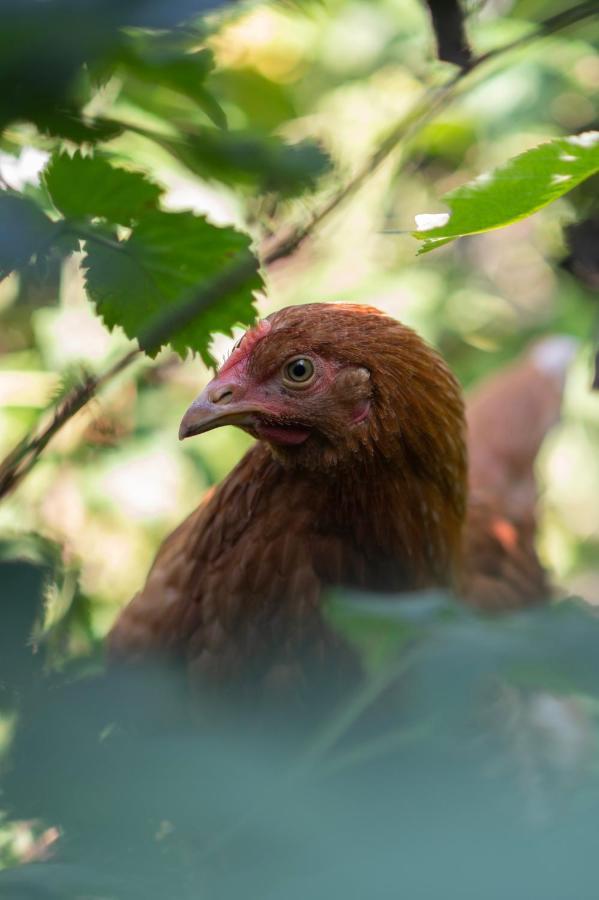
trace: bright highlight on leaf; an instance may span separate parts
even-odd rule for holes
[[[506,226],[530,215],[563,195],[599,171],[599,132],[593,131],[545,143],[510,160],[506,164],[447,194],[443,199],[450,208],[449,214],[417,215],[416,220],[417,230],[412,234],[424,242],[418,253],[422,254],[459,237],[484,232]],[[438,220],[445,215],[447,219],[442,223]]]
[[[442,227],[448,222],[450,217],[448,213],[440,213],[438,214],[419,214],[415,216],[417,231],[427,231],[430,229],[438,227]]]

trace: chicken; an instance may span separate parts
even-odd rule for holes
[[[558,422],[566,373],[577,347],[577,342],[572,337],[556,336],[541,340],[532,346],[524,357],[480,385],[469,398],[467,408],[469,471],[469,498],[465,537],[466,556],[463,584],[463,600],[486,610],[519,608],[548,598],[551,592],[550,585],[535,550],[537,488],[534,468],[537,455],[546,433]]]
[[[469,603],[486,608],[512,607],[547,597],[546,578],[534,551],[531,528],[521,528],[521,510],[511,508],[512,494],[501,479],[510,474],[503,463],[502,424],[488,410],[484,395],[471,406],[472,493],[469,502],[465,413],[461,388],[442,358],[411,329],[366,305],[313,304],[282,309],[248,331],[181,421],[181,439],[225,425],[236,425],[258,439],[239,464],[162,545],[144,586],[121,614],[108,638],[111,656],[131,660],[161,651],[185,657],[191,676],[220,683],[249,678],[283,683],[301,657],[316,672],[322,660],[345,655],[342,642],[322,618],[320,601],[330,586],[391,593],[438,587],[456,591]],[[557,416],[560,392],[556,389],[550,412],[532,430],[523,481],[532,477],[529,470],[547,425]],[[494,472],[488,497],[481,482],[490,464]],[[511,387],[507,381],[495,399],[509,405]],[[540,368],[537,379],[553,379]],[[518,416],[506,425],[520,428]]]

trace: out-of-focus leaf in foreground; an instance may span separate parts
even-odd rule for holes
[[[195,134],[188,134],[175,138],[153,135],[153,139],[194,173],[229,184],[250,185],[262,192],[276,191],[285,196],[290,196],[314,186],[316,180],[329,170],[331,162],[329,156],[312,140],[304,140],[295,144],[288,144],[276,137],[237,131],[222,131],[206,128]]]
[[[412,233],[425,243],[419,249],[420,255],[459,237],[483,232],[506,226],[528,216],[570,191],[579,184],[599,171],[599,132],[593,131],[578,135],[553,140],[515,157],[491,173],[483,175],[447,194],[443,199],[449,205],[450,213],[416,216],[418,230]]]
[[[440,597],[414,597],[404,602],[373,597],[351,599],[344,615],[396,633],[397,645],[357,689],[312,717],[304,713],[320,697],[290,695],[284,703],[246,696],[241,709],[197,692],[191,698],[179,671],[158,665],[85,677],[74,664],[62,673],[37,676],[6,697],[19,713],[12,746],[4,753],[2,802],[13,819],[35,821],[63,830],[52,859],[0,872],[0,897],[99,898],[161,900],[165,897],[230,898],[396,898],[398,893],[435,900],[464,898],[548,900],[595,897],[595,874],[592,864],[599,799],[599,781],[595,762],[599,692],[598,617],[584,604],[570,603],[490,620],[482,618]],[[3,600],[7,611],[40,605],[39,570],[13,563]],[[17,626],[21,659],[27,651],[22,625]]]
[[[47,249],[59,233],[60,226],[52,221],[32,200],[9,192],[0,193],[0,279],[5,277],[12,271],[26,265],[33,256]]]
[[[107,139],[110,128],[89,126],[80,118],[80,105],[77,101],[76,81],[84,64],[91,64],[106,57],[114,58],[116,49],[124,42],[122,28],[172,28],[188,17],[204,14],[227,4],[222,0],[172,0],[167,4],[149,0],[88,0],[84,3],[74,3],[70,0],[52,0],[42,3],[32,0],[0,0],[1,27],[0,32],[0,82],[8,87],[0,95],[0,131],[14,119],[32,121],[43,131],[79,142]]]
[[[213,54],[209,49],[191,50],[182,45],[183,41],[179,35],[158,33],[152,34],[146,31],[130,35],[130,41],[123,45],[116,60],[117,65],[126,75],[144,83],[153,85],[160,84],[192,100],[195,105],[199,106],[217,127],[226,127],[226,116],[219,104],[205,86],[204,82],[214,66]],[[151,100],[146,91],[145,97]],[[139,102],[140,96],[138,92],[137,97]]]
[[[155,211],[145,215],[129,236],[120,242],[115,238],[102,242],[87,241],[83,264],[86,271],[86,289],[108,328],[120,326],[130,338],[139,338],[153,316],[177,305],[193,291],[227,267],[236,257],[249,252],[250,238],[232,228],[219,228],[188,212],[174,213]],[[249,324],[255,316],[253,292],[262,288],[257,259],[255,275],[219,302],[206,307],[193,322],[172,336],[170,344],[182,357],[190,350],[200,353],[207,363],[211,364],[208,348],[213,331],[228,333],[236,323]],[[157,348],[147,348],[155,356]]]

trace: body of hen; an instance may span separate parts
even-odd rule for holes
[[[327,589],[342,587],[364,591],[399,592],[448,583],[449,574],[445,566],[435,566],[433,543],[425,550],[431,566],[423,565],[418,578],[397,554],[398,529],[389,528],[383,513],[393,503],[389,493],[392,486],[383,479],[377,488],[364,472],[368,511],[359,511],[363,498],[358,473],[354,471],[351,480],[330,478],[325,486],[312,472],[299,473],[285,469],[260,442],[248,452],[231,474],[164,542],[142,591],[129,603],[110,639],[113,654],[129,658],[167,651],[187,658],[191,675],[225,681],[287,678],[299,660],[310,662],[315,678],[319,662],[326,668],[331,658],[345,655],[343,645],[321,615],[321,605]],[[381,513],[373,523],[372,506]]]
[[[350,449],[331,462],[330,433],[323,448],[301,450],[260,440],[192,515],[164,542],[143,589],[123,612],[110,637],[111,654],[129,659],[164,651],[185,658],[192,676],[220,682],[285,681],[299,663],[317,679],[319,668],[335,657],[352,665],[343,644],[322,617],[322,597],[334,586],[393,594],[439,586],[457,591],[469,604],[490,610],[514,608],[547,598],[546,576],[535,553],[529,503],[520,519],[510,507],[508,490],[501,499],[473,483],[466,509],[466,453],[461,390],[438,356],[409,330],[369,309],[359,324],[364,334],[375,323],[365,351],[349,361],[364,367],[383,323],[399,359],[397,372],[381,345],[378,365],[370,363],[367,402],[369,416],[351,428]],[[302,348],[301,314],[284,311],[273,319],[291,327],[294,338],[283,358]],[[343,328],[348,316],[358,317],[362,308],[321,306],[323,314],[339,318],[338,342],[343,347]],[[308,348],[313,354],[332,352],[312,337]],[[547,426],[544,422],[535,439],[539,445]],[[336,368],[332,384],[341,380]],[[473,469],[479,479],[481,465]]]

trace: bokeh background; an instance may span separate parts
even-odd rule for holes
[[[502,56],[473,76],[454,101],[396,153],[291,257],[266,271],[267,293],[258,299],[260,313],[312,300],[340,300],[373,304],[417,329],[446,356],[466,389],[516,357],[532,341],[546,334],[565,333],[580,339],[580,348],[568,379],[563,421],[547,439],[538,465],[541,490],[540,550],[561,592],[599,603],[599,395],[590,391],[599,310],[596,283],[572,264],[566,226],[596,213],[598,185],[592,181],[528,219],[503,230],[468,238],[417,258],[418,242],[410,235],[416,213],[443,211],[442,194],[546,139],[596,127],[599,86],[599,59],[593,27],[575,27]],[[142,360],[112,383],[56,437],[31,474],[0,506],[0,539],[34,555],[45,545],[61,562],[60,575],[48,592],[46,626],[53,626],[58,659],[89,654],[97,647],[118,611],[141,584],[160,541],[232,467],[250,441],[235,429],[221,429],[181,445],[176,438],[180,417],[211,374],[197,358],[182,360],[165,350],[156,361]],[[417,0],[326,0],[316,3],[248,4],[208,18],[207,44],[214,51],[217,67],[210,84],[233,129],[250,127],[292,139],[317,138],[334,160],[334,174],[324,178],[312,196],[288,202],[198,177],[142,136],[128,132],[107,144],[116,159],[141,167],[167,188],[166,206],[205,213],[214,223],[241,225],[262,242],[303,204],[317,203],[361,168],[390,126],[452,69],[437,59],[427,9]],[[43,275],[13,275],[0,284],[0,456],[31,429],[43,409],[83,366],[100,370],[131,344],[121,332],[108,333],[87,301],[76,256],[54,263]],[[561,10],[565,4],[528,0],[491,0],[471,6],[467,27],[477,53],[519,37],[540,16]],[[192,124],[198,112],[163,88],[155,90],[111,78],[94,97],[95,111],[153,126],[172,111]],[[29,126],[13,124],[0,140],[0,177],[6,186],[35,194],[51,145]],[[36,837],[30,828],[0,830],[0,841],[22,860]],[[214,354],[223,357],[232,338],[214,335]],[[11,719],[0,719],[0,743],[11,731]]]

